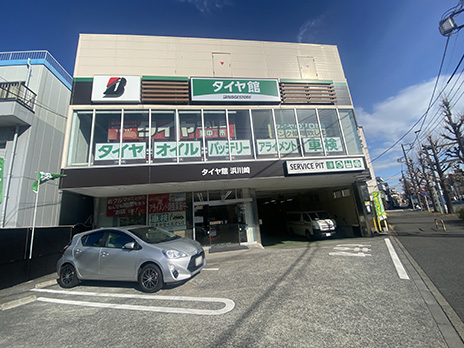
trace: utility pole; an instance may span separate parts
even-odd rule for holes
[[[414,209],[414,204],[411,193],[411,189],[410,189],[408,181],[406,179],[403,171],[401,171],[402,175],[403,182],[405,187],[405,190],[410,202],[412,209]]]

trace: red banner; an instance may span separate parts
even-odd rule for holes
[[[115,197],[107,198],[107,216],[126,216],[141,215],[146,214],[146,195],[141,195],[137,196]]]

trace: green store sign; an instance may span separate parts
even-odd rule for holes
[[[308,174],[327,173],[359,171],[363,171],[365,167],[363,158],[349,158],[331,159],[305,160],[286,161],[286,167],[288,175]]]
[[[229,103],[244,102],[274,102],[278,103],[281,101],[278,81],[275,79],[222,79],[200,78],[191,78],[191,101],[204,101]]]

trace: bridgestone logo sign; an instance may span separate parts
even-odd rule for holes
[[[330,159],[310,160],[288,161],[286,163],[287,175],[308,174],[334,172],[357,171],[363,171],[365,167],[363,158],[341,158],[337,159]]]
[[[281,101],[278,81],[275,79],[221,79],[199,78],[191,78],[191,101],[198,101],[225,102],[229,103],[235,101],[240,102],[273,102],[278,103]]]

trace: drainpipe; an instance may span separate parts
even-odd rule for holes
[[[2,228],[4,228],[6,224],[6,215],[7,205],[9,197],[9,193],[10,185],[12,177],[12,171],[15,155],[16,150],[19,131],[19,126],[17,125],[15,129],[15,132],[13,142],[13,146],[10,157],[8,169],[7,173],[7,177],[5,190],[5,194],[3,202],[2,215]]]

